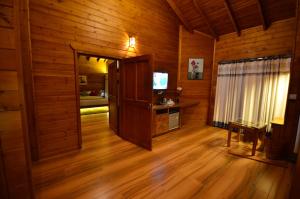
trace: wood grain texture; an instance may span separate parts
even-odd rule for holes
[[[261,19],[263,30],[266,30],[268,28],[268,24],[265,13],[264,12],[263,6],[262,5],[261,0],[256,0],[256,3],[259,11],[259,15]]]
[[[85,75],[87,78],[87,85],[80,85],[80,91],[95,91],[100,94],[100,90],[105,90],[105,78],[107,71],[107,63],[102,60],[96,58],[98,57],[89,57],[81,55],[77,57],[77,63],[79,71],[78,72],[79,75]]]
[[[108,90],[109,110],[109,127],[117,134],[119,134],[119,118],[120,98],[120,80],[119,65],[119,61],[115,61],[108,65]]]
[[[100,94],[101,89],[102,90],[105,90],[105,81],[106,75],[104,74],[90,74],[82,73],[79,75],[84,75],[86,76],[88,81],[87,84],[88,85],[80,85],[80,91],[96,91]]]
[[[0,1],[0,13],[4,12],[4,20],[0,21],[0,52],[1,56],[0,67],[0,149],[0,165],[1,186],[5,186],[0,189],[1,193],[0,196],[4,198],[10,198],[14,199],[21,198],[31,198],[32,194],[30,166],[30,157],[28,153],[26,121],[23,91],[23,78],[21,56],[20,19],[19,21],[20,16],[19,12],[20,8],[20,0],[16,0],[14,1]]]
[[[119,116],[120,120],[119,124],[120,126],[119,130],[119,134],[122,138],[131,142],[141,147],[151,150],[152,148],[152,109],[153,95],[152,93],[154,60],[152,55],[144,55],[135,57],[123,59],[120,62],[120,112]]]
[[[287,197],[291,176],[291,168],[278,167],[251,160],[229,155],[225,146],[227,131],[212,127],[194,128],[187,126],[179,130],[154,138],[152,153],[120,139],[108,128],[108,114],[95,114],[97,115],[82,116],[83,138],[83,151],[38,163],[33,167],[35,184],[37,189],[36,196],[40,199],[53,198],[57,199],[64,198],[172,198],[180,199],[195,198],[236,198],[283,199]]]
[[[297,11],[296,28],[296,37],[294,41],[294,45],[293,56],[294,56],[293,65],[291,69],[291,73],[289,89],[289,94],[294,94],[298,95],[296,100],[288,100],[287,106],[286,117],[285,121],[286,121],[285,125],[286,139],[288,140],[287,147],[287,151],[291,153],[294,149],[294,145],[295,143],[298,125],[300,114],[300,61],[300,24],[299,20],[300,18],[300,14],[299,1],[298,3]]]
[[[154,128],[152,137],[168,132],[169,130],[169,116],[168,109],[165,110],[168,112],[161,114],[157,114],[156,111],[153,111],[153,128]]]
[[[170,78],[169,87],[175,89],[177,81],[178,27],[179,22],[176,16],[172,11],[167,2],[159,0],[149,1],[120,1],[116,0],[108,1],[79,0],[69,1],[45,0],[30,0],[30,19],[32,54],[32,70],[35,104],[35,113],[36,133],[39,145],[38,154],[40,159],[72,150],[78,149],[79,144],[75,137],[79,136],[77,127],[68,123],[76,121],[77,116],[76,105],[76,97],[74,63],[73,53],[70,44],[77,50],[93,52],[99,55],[118,58],[130,57],[145,54],[154,53],[155,59],[155,70],[168,72]],[[128,49],[128,34],[136,36],[136,49]],[[57,143],[52,145],[49,143]]]
[[[189,23],[184,17],[183,14],[177,6],[174,1],[175,0],[166,0],[166,1],[172,9],[177,16],[181,22],[185,27],[185,28],[191,32],[193,31],[193,28]]]
[[[200,126],[207,124],[207,119],[209,103],[211,82],[211,77],[213,62],[214,39],[197,33],[191,34],[183,29],[182,28],[181,41],[181,54],[179,70],[179,74],[178,86],[181,86],[183,89],[181,100],[188,99],[198,100],[200,104],[195,107],[188,108],[184,109],[182,122],[183,124],[196,125]],[[204,58],[204,80],[188,80],[188,68],[189,58]]]
[[[240,36],[240,29],[235,16],[231,7],[231,5],[228,0],[224,0],[224,5],[226,9],[228,15],[235,30],[238,36]]]
[[[207,26],[209,29],[213,37],[217,39],[218,37],[218,36],[215,30],[214,29],[214,28],[208,18],[206,14],[202,9],[198,3],[197,0],[193,0],[193,4],[195,8],[199,14],[200,15],[204,18],[205,22],[207,25]]]
[[[216,0],[210,1],[206,0],[174,0],[175,4],[174,7],[177,7],[177,9],[182,14],[181,18],[192,27],[196,30],[207,34],[211,34],[211,28],[207,24],[207,18],[214,29],[217,35],[222,35],[234,32],[237,30],[233,28],[237,26],[241,30],[247,29],[253,27],[264,25],[262,22],[262,13],[264,17],[264,21],[268,24],[281,20],[290,18],[295,16],[295,9],[297,0],[261,0],[261,6],[258,6],[257,0],[225,0],[228,2],[225,6],[224,0]],[[236,25],[233,27],[231,18],[226,9],[227,5],[230,7]],[[205,13],[205,16],[198,12],[198,10],[195,5],[194,1],[198,2],[197,3]]]
[[[224,60],[235,60],[243,58],[252,58],[264,56],[277,55],[288,54],[293,55],[294,44],[295,40],[296,30],[296,21],[294,17],[290,19],[284,20],[276,22],[271,25],[268,30],[264,31],[258,27],[252,28],[242,31],[241,37],[237,37],[236,35],[232,34],[223,35],[218,42],[216,42],[215,58],[212,76],[212,82],[210,110],[210,114],[209,121],[211,122],[213,117],[215,96],[216,88],[217,72],[218,62]],[[291,131],[286,131],[285,136],[286,142],[290,142],[290,145],[286,144],[286,151],[290,152],[294,144],[294,139],[293,137],[295,133]],[[294,88],[297,83],[291,78],[290,85]],[[295,108],[290,109],[288,106],[286,113],[287,115],[291,112],[294,112]],[[298,67],[294,66],[291,66],[291,70],[298,70]],[[287,116],[285,120],[286,121],[292,120],[292,117]],[[288,103],[295,103],[292,101],[288,101]],[[290,93],[292,92],[290,89]]]
[[[34,161],[38,159],[38,145],[35,132],[35,123],[34,118],[35,118],[34,114],[35,110],[34,104],[33,87],[32,66],[32,62],[31,39],[30,27],[29,14],[29,0],[24,0],[20,1],[21,5],[20,14],[21,48],[21,52],[23,69],[23,76],[25,99],[26,112],[27,124],[28,131],[30,144],[31,157]]]

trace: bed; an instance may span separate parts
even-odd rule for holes
[[[108,98],[104,98],[100,96],[80,96],[80,107],[92,107],[107,106],[108,104]]]

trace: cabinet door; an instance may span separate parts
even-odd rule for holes
[[[165,113],[161,114],[157,114],[156,117],[156,131],[155,135],[157,135],[167,132],[169,129],[169,115],[168,113]]]

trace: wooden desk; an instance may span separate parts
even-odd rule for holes
[[[256,152],[256,148],[260,132],[261,133],[265,133],[266,131],[266,124],[260,123],[253,123],[241,120],[238,120],[234,122],[229,122],[228,129],[228,135],[227,146],[230,147],[231,137],[231,133],[234,128],[240,129],[238,131],[238,135],[237,140],[240,141],[240,134],[241,130],[245,130],[245,132],[250,133],[252,134],[253,142],[252,152],[252,156],[254,156]]]
[[[193,106],[199,104],[199,102],[197,101],[183,101],[178,103],[177,103],[174,105],[155,105],[153,106],[153,110],[169,109],[170,108],[183,108]]]
[[[171,131],[176,129],[181,128],[181,113],[183,108],[190,107],[198,104],[200,102],[194,101],[182,101],[182,102],[172,105],[154,105],[152,109],[153,109],[153,120],[152,118],[154,128],[152,136],[157,136]],[[171,123],[170,121],[175,118],[175,120],[178,119],[179,123],[177,128],[176,124],[175,127],[171,125],[172,121]],[[172,112],[175,111],[175,113]]]

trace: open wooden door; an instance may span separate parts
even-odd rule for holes
[[[118,101],[119,91],[119,87],[118,68],[118,61],[115,61],[109,65],[108,68],[108,91],[109,111],[109,125],[112,130],[117,134],[119,133],[119,105]]]
[[[137,57],[128,58],[121,60],[120,71],[120,86],[121,90],[120,97],[120,136],[124,139],[129,141],[137,145],[150,150],[152,149],[152,98],[153,64],[153,59],[151,55],[145,55]]]

